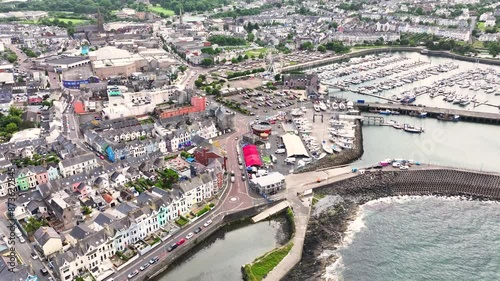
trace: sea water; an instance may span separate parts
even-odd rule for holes
[[[360,208],[359,219],[352,222],[350,227],[351,233],[346,234],[347,242],[338,252],[339,258],[330,268],[330,280],[360,281],[419,280],[500,280],[500,203],[492,201],[474,201],[456,197],[449,198],[428,196],[422,197],[407,197],[389,198],[368,202]]]

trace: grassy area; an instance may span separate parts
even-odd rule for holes
[[[171,10],[165,9],[158,5],[154,6],[150,6],[149,9],[152,12],[156,14],[158,14],[162,13],[167,16],[171,16],[175,15],[175,12]]]
[[[181,216],[180,217],[179,219],[175,221],[178,225],[182,227],[182,226],[186,225],[189,221],[185,217]]]
[[[88,20],[72,18],[56,18],[61,22],[67,23],[71,21],[74,25],[84,24],[89,22]],[[49,18],[52,22],[55,18]]]
[[[290,67],[291,65],[295,65],[299,63],[295,61],[290,61],[289,63]]]
[[[478,22],[477,25],[477,29],[478,29],[484,32],[486,28],[485,23],[486,22]]]
[[[273,250],[258,258],[251,264],[245,265],[244,270],[244,280],[249,281],[258,281],[263,280],[263,278],[277,266],[290,251],[294,243],[290,242],[285,245],[279,248]]]
[[[259,49],[254,49],[245,51],[245,54],[249,56],[249,57],[253,55],[253,56],[257,57],[262,53],[263,53],[267,52],[267,48],[261,48]]]
[[[475,40],[472,45],[473,45],[474,48],[479,49],[484,49],[485,47],[482,41]]]

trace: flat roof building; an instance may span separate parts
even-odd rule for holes
[[[258,192],[262,194],[273,194],[285,188],[286,188],[285,183],[285,176],[278,172],[272,172],[265,176],[258,177],[250,179],[251,187],[253,188]]]

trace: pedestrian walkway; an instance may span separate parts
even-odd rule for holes
[[[264,281],[271,281],[282,280],[301,259],[302,255],[303,247],[307,229],[311,206],[311,198],[303,199],[304,203],[298,196],[292,194],[287,198],[294,213],[295,229],[294,237],[292,238],[293,246],[288,254],[264,279]]]

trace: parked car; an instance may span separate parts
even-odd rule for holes
[[[186,241],[187,240],[183,238],[181,239],[177,242],[177,245],[181,245],[185,243]]]
[[[196,234],[200,233],[202,230],[202,229],[203,228],[199,227],[193,232]]]
[[[34,260],[38,259],[38,255],[36,253],[32,252],[30,255]]]
[[[168,253],[169,252],[170,252],[174,250],[179,246],[177,245],[179,244],[175,243],[171,245],[167,248]]]
[[[135,277],[137,274],[138,276],[139,271],[137,269],[128,274],[128,277],[129,279]]]
[[[208,220],[204,225],[206,227],[208,227],[211,223],[212,225],[212,220]]]
[[[151,264],[153,264],[159,261],[159,257],[157,256],[153,258],[148,262]]]
[[[150,263],[145,263],[144,265],[140,267],[140,270],[143,271],[146,269],[150,266]]]
[[[48,270],[45,268],[44,268],[40,269],[40,270],[43,276],[45,276],[49,274]]]
[[[23,237],[19,237],[20,244],[21,243],[25,243],[26,241]]]
[[[189,239],[193,237],[194,235],[192,232],[190,233],[186,236],[186,239]]]

